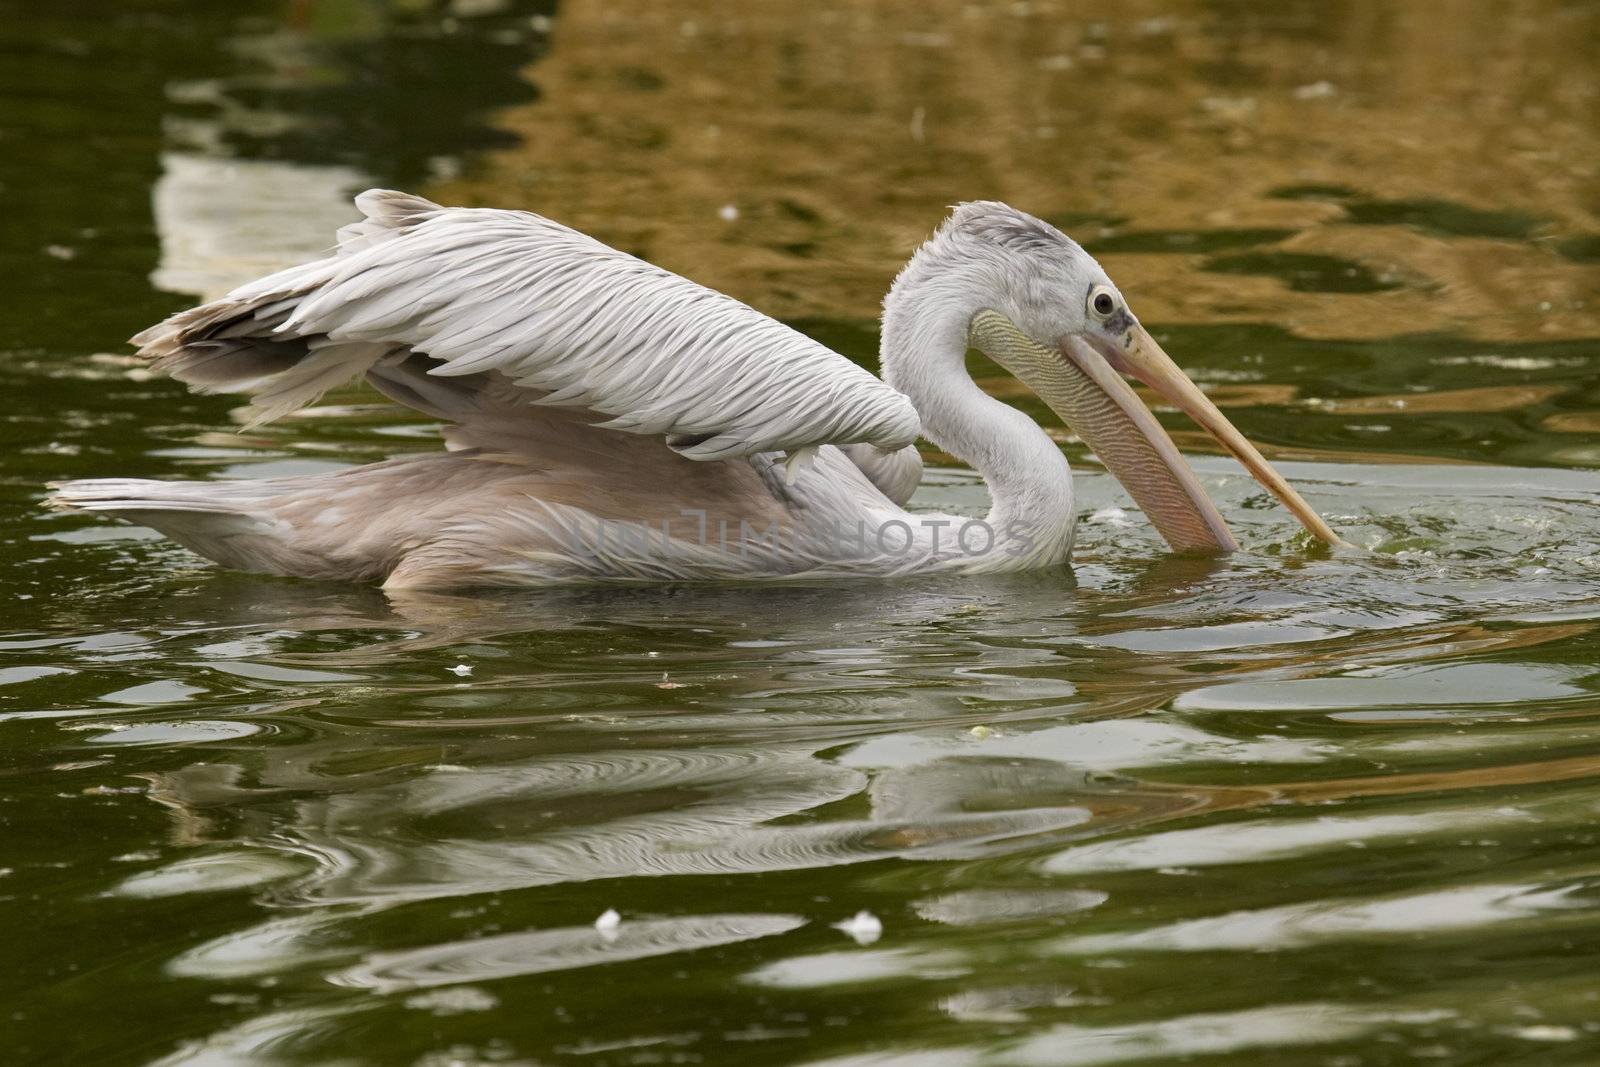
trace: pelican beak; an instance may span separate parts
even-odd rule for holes
[[[1282,503],[1311,534],[1330,545],[1340,546],[1346,544],[1228,420],[1208,397],[1179,368],[1137,320],[1123,330],[1119,345],[1107,339],[1102,342],[1105,359],[1115,370],[1135,378],[1169,401],[1204,429],[1235,457],[1258,482]]]
[[[998,311],[982,310],[973,317],[969,329],[970,342],[1028,386],[1067,424],[1126,488],[1169,545],[1180,553],[1219,553],[1235,551],[1239,546],[1217,508],[1208,498],[1173,441],[1123,377],[1126,373],[1148,383],[1213,434],[1317,536],[1338,545],[1337,537],[1135,322],[1127,329],[1120,351],[1110,342],[1092,343],[1085,337],[1067,336],[1054,351],[1039,344]]]

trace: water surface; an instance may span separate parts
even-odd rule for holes
[[[1600,1057],[1600,319],[1597,11],[1585,2],[1390,4],[753,4],[467,2],[0,3],[0,191],[7,203],[0,302],[0,522],[8,611],[0,640],[2,1041],[14,1062],[193,1065],[530,1063],[1135,1064],[1590,1064]],[[82,476],[249,477],[328,468],[436,445],[436,428],[352,389],[285,423],[235,434],[227,398],[195,397],[129,363],[121,339],[164,314],[327,246],[353,191],[378,183],[456,201],[536,208],[753,302],[871,365],[876,305],[897,267],[953,200],[997,196],[1056,221],[1099,255],[1155,333],[1359,551],[1325,553],[1205,438],[1164,413],[1247,550],[1223,562],[1171,558],[1118,488],[1069,437],[1084,517],[1075,572],[898,583],[588,589],[508,596],[416,595],[226,573],[141,529],[40,513],[42,482]],[[982,485],[934,452],[919,504],[983,513]],[[1045,415],[995,368],[974,365],[994,392]],[[834,927],[864,909],[883,924],[872,938]],[[612,937],[592,925],[610,907],[623,917]]]

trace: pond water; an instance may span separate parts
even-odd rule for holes
[[[1600,1060],[1600,12],[1583,0],[1433,5],[1214,2],[743,4],[376,0],[0,1],[0,357],[0,526],[7,610],[0,638],[0,1040],[9,1062],[77,1064],[1326,1064],[1588,1064]],[[1075,573],[901,583],[590,589],[510,596],[412,596],[223,572],[145,530],[41,512],[43,482],[81,476],[236,477],[321,469],[436,446],[436,428],[352,390],[282,424],[236,434],[227,397],[196,397],[131,365],[121,339],[173,310],[327,246],[353,191],[374,184],[545,212],[755,303],[870,365],[877,303],[899,264],[954,200],[997,196],[1060,223],[1099,256],[1161,340],[1357,549],[1323,552],[1203,437],[1164,413],[1246,547],[1223,562],[1174,558],[1075,441],[1084,520]],[[982,512],[982,485],[932,452],[921,504]],[[993,368],[977,368],[996,392],[1044,416]]]

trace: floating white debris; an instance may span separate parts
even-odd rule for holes
[[[1088,521],[1095,524],[1103,524],[1121,527],[1133,526],[1133,522],[1126,511],[1119,507],[1109,506],[1100,509],[1091,514]]]
[[[617,937],[621,921],[621,915],[614,909],[609,908],[594,921],[594,927],[604,939],[611,940]]]
[[[1296,99],[1305,100],[1326,98],[1335,95],[1338,89],[1331,83],[1324,80],[1296,87],[1293,94]]]
[[[990,737],[993,733],[992,729],[985,725],[980,724],[972,727],[968,731],[971,736],[980,740]]]
[[[729,203],[722,206],[718,211],[718,215],[723,221],[730,222],[736,221],[740,216],[740,212],[738,208],[735,204]]]
[[[869,945],[879,940],[883,930],[882,922],[869,911],[861,910],[852,918],[832,924],[834,928],[847,934],[860,945]]]
[[[461,663],[449,668],[450,672],[462,677],[470,676],[473,672],[473,667],[465,663]]]

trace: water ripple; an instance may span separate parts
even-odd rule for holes
[[[728,914],[626,921],[610,936],[588,926],[513,933],[399,951],[370,954],[360,965],[328,975],[329,983],[385,993],[573,969],[689,951],[782,934],[803,926],[807,920],[797,916]]]

